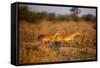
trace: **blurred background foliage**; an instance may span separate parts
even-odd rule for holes
[[[70,10],[70,13],[72,14],[66,15],[56,15],[55,13],[41,12],[29,11],[27,6],[20,6],[19,9],[19,18],[20,20],[24,20],[30,22],[37,23],[35,22],[40,22],[42,20],[57,21],[80,21],[84,20],[82,21],[96,22],[96,17],[91,14],[84,15],[80,16],[78,15],[82,12],[81,11],[80,9],[76,7],[72,7]]]

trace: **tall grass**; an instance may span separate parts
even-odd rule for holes
[[[24,20],[20,20],[19,25],[19,44],[20,42],[19,47],[19,62],[20,64],[31,63],[35,63],[48,62],[65,61],[69,61],[86,60],[95,60],[96,58],[96,30],[97,29],[93,28],[93,24],[89,23],[91,22],[81,21],[78,22],[74,21],[69,21],[71,22],[63,21],[58,21],[52,22],[47,20],[43,20],[40,22],[35,23],[33,22],[31,23]],[[45,44],[43,44],[38,40],[38,36],[40,36],[42,34],[53,34],[57,33],[70,35],[71,34],[75,33],[76,32],[80,32],[83,36],[84,34],[84,38],[81,37],[82,41],[81,44],[76,47],[71,46],[69,47],[66,46],[67,44],[62,45],[62,43],[59,47],[55,46],[59,44],[53,44],[53,46],[51,47],[45,47],[41,46]],[[69,43],[72,45],[77,45],[75,44]]]

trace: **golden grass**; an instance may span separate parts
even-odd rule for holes
[[[73,22],[75,21],[67,22],[66,21],[62,22],[56,21],[55,23],[53,22],[45,21],[41,21],[41,23],[29,23],[25,21],[20,21],[19,26],[19,62],[20,64],[33,63],[50,62],[68,61],[72,61],[85,60],[95,60],[96,58],[96,29],[94,29],[92,25],[94,24],[92,24],[87,22],[81,21],[83,22]],[[42,34],[53,34],[57,33],[70,35],[71,34],[76,33],[74,32],[79,32],[83,34],[85,34],[85,35],[82,39],[81,37],[82,41],[81,44],[76,47],[70,46],[66,46],[67,44],[62,45],[62,44],[57,48],[59,49],[54,49],[58,47],[57,46],[53,44],[54,45],[51,45],[55,47],[46,47],[42,45],[46,45],[47,44],[43,44],[38,40],[38,36]],[[74,44],[70,43],[72,45],[76,45],[78,44]]]

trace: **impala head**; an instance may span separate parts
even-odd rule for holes
[[[81,34],[78,32],[75,33],[70,35],[64,35],[62,36],[64,41],[68,41],[73,40],[79,38]]]

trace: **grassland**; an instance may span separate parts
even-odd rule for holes
[[[69,21],[71,22],[64,21],[60,22],[62,21],[55,21],[53,22],[44,20],[40,22],[35,23],[31,22],[28,22],[23,20],[19,22],[19,63],[21,64],[34,63],[49,62],[53,62],[68,61],[72,61],[89,60],[95,60],[96,58],[96,29],[94,28],[94,24],[90,22],[82,21],[74,22],[76,21]],[[65,46],[68,44],[62,45],[61,45],[58,47],[54,44],[51,45],[51,47],[44,47],[42,43],[38,40],[38,36],[42,34],[56,34],[54,33],[67,34],[69,35],[76,32],[80,32],[81,34],[85,33],[85,34],[84,38],[81,38],[82,40],[81,44],[80,44],[77,46],[76,47],[72,46]],[[76,44],[74,44],[70,43],[70,44],[74,45],[78,45]],[[57,48],[59,49],[56,49]]]

